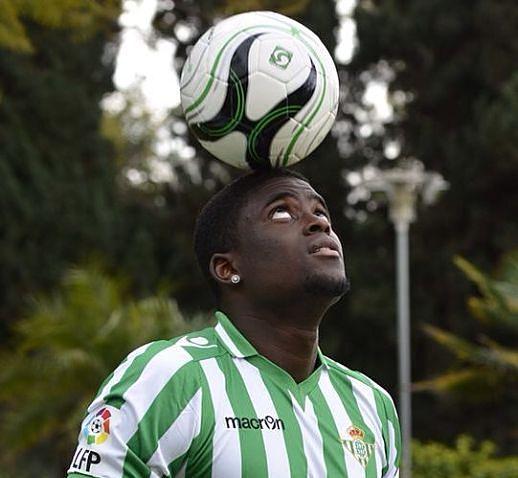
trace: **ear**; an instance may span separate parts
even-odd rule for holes
[[[234,259],[231,253],[217,253],[212,256],[209,267],[210,272],[212,276],[218,283],[225,284],[230,284],[230,279],[233,274],[240,274],[237,270],[234,265]]]

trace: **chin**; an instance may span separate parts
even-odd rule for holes
[[[338,277],[334,277],[329,275],[319,274],[314,274],[307,276],[304,282],[304,290],[312,295],[331,298],[340,298],[349,291],[350,283],[346,275],[342,275]]]

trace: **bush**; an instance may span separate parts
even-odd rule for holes
[[[453,448],[439,443],[427,443],[413,442],[413,478],[518,478],[518,456],[499,458],[495,456],[495,445],[489,442],[482,442],[478,449],[471,438],[461,435]]]
[[[207,318],[200,316],[187,321],[178,308],[176,302],[160,294],[140,299],[132,297],[125,279],[109,275],[96,265],[83,268],[75,268],[68,271],[59,287],[53,294],[35,299],[26,317],[18,322],[13,331],[13,339],[9,346],[0,351],[0,408],[0,478],[15,476],[61,476],[69,463],[76,443],[80,422],[99,385],[130,351],[141,345],[158,339],[169,338],[204,326]],[[16,469],[16,474],[6,471]]]

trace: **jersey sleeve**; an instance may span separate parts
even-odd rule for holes
[[[131,406],[126,406],[124,410],[106,404],[102,404],[92,408],[82,424],[77,446],[68,473],[69,478],[77,473],[94,477],[121,477],[125,475],[124,471],[131,462],[132,466],[140,471],[139,476],[149,476],[151,470],[144,461],[129,446],[127,436],[133,428],[137,428],[138,418],[132,414]]]
[[[190,355],[180,347],[153,344],[144,350],[127,358],[101,387],[99,393],[90,406],[87,414],[81,425],[77,447],[68,470],[68,478],[83,478],[87,476],[97,478],[120,478],[131,477],[168,476],[171,470],[185,459],[192,442],[200,432],[201,392],[198,376]]]
[[[401,437],[399,420],[393,400],[387,392],[383,391],[381,394],[385,410],[384,424],[382,425],[385,443],[385,449],[387,460],[387,465],[384,469],[383,478],[399,478],[399,471],[401,452]]]

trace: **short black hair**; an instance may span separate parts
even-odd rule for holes
[[[216,253],[224,253],[235,249],[239,243],[236,226],[242,209],[247,202],[251,193],[263,184],[275,178],[292,177],[309,183],[308,179],[298,172],[284,168],[273,168],[253,171],[239,177],[227,185],[213,196],[205,205],[199,213],[194,230],[194,249],[200,269],[208,281],[215,295],[219,299],[219,286],[210,274],[210,263],[212,256]]]

